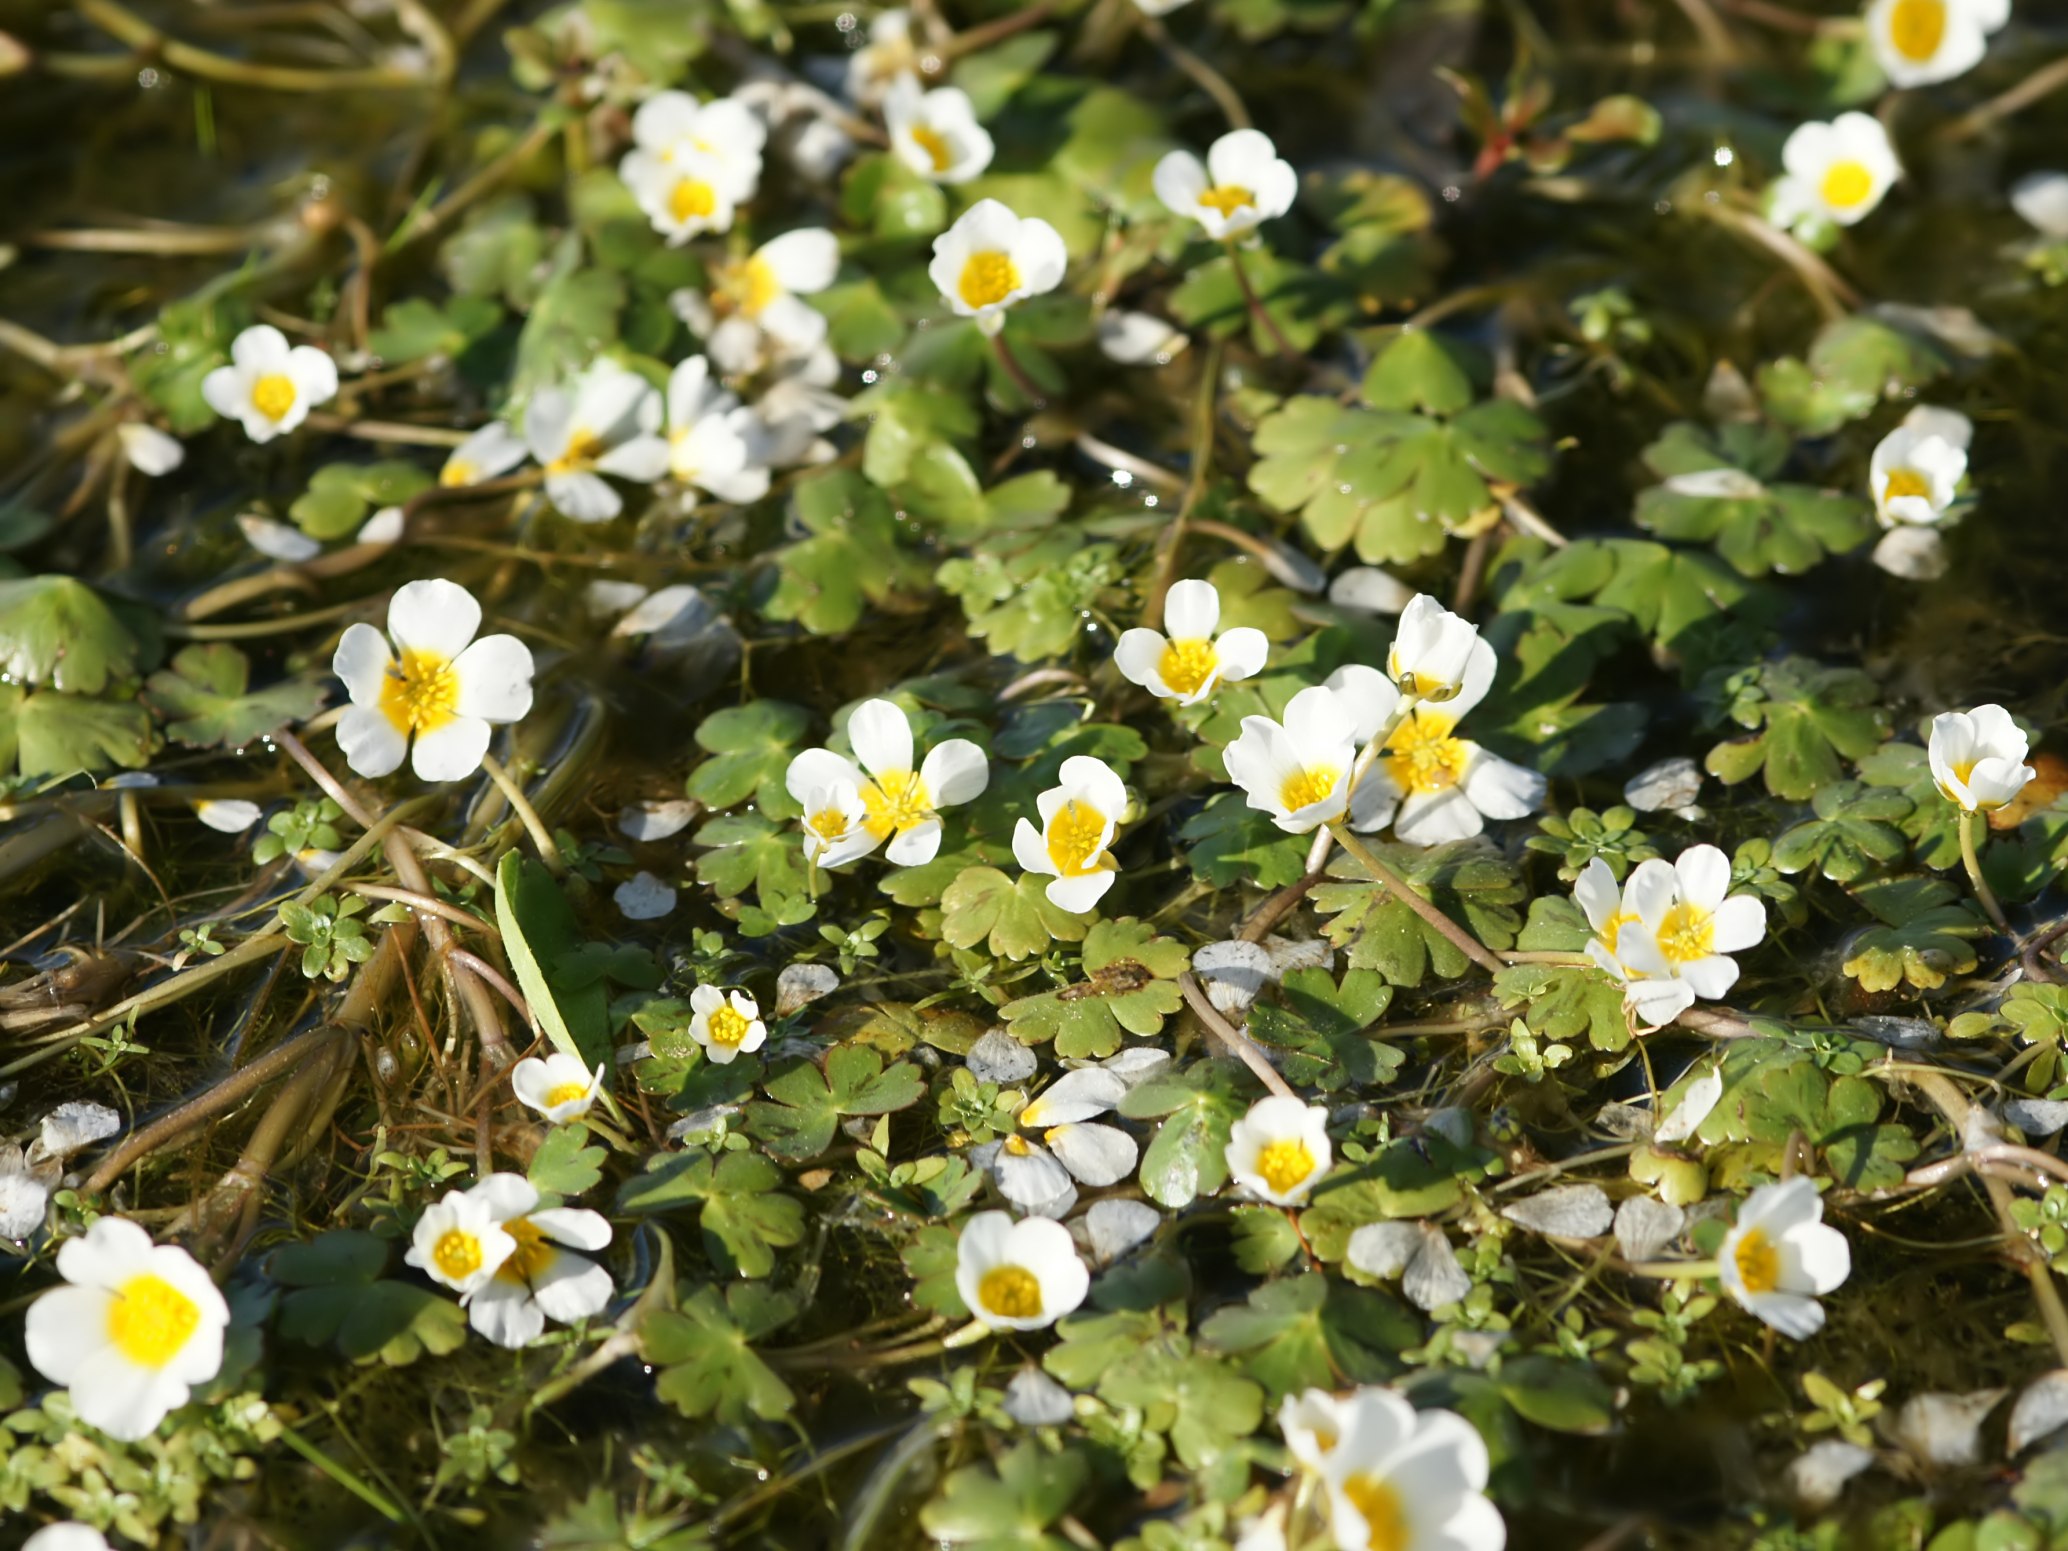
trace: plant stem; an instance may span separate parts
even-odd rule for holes
[[[1504,967],[1502,961],[1459,924],[1414,889],[1345,826],[1330,825],[1325,828],[1384,887],[1448,940],[1471,961],[1497,975]]]
[[[1155,43],[1179,69],[1212,98],[1228,120],[1231,129],[1253,128],[1250,117],[1240,97],[1226,79],[1201,57],[1174,39],[1160,19],[1144,12],[1139,18],[1143,33]]]
[[[1046,396],[1028,375],[1006,339],[1001,325],[999,332],[990,335],[994,352],[1002,368],[1020,393],[1034,406],[1038,407],[1046,402]]]
[[[493,755],[484,753],[482,766],[510,803],[537,847],[546,866],[556,878],[565,875],[566,865],[555,839],[522,787]]]
[[[169,37],[145,19],[113,0],[77,0],[76,9],[92,24],[133,49],[156,56],[172,69],[204,80],[298,93],[365,90],[371,88],[432,89],[437,83],[432,76],[383,68],[321,70],[252,64],[205,50]]]
[[[2009,929],[2003,910],[1982,873],[1975,836],[1977,825],[1986,822],[1979,811],[1965,811],[1958,825],[1962,860],[1972,887],[1986,914],[1999,932],[2008,933]]]
[[[1301,354],[1290,342],[1255,290],[1237,244],[1231,241],[1227,247],[1233,270],[1248,308],[1273,343],[1278,353],[1287,360],[1298,360]]]
[[[1958,143],[1976,137],[1997,122],[2018,112],[2056,91],[2068,86],[2068,56],[2064,56],[2036,70],[2014,86],[1983,104],[1944,129],[1940,137],[1950,143]]]
[[[1245,1034],[1236,1028],[1211,1004],[1195,976],[1188,971],[1179,975],[1178,984],[1187,1002],[1203,1024],[1251,1070],[1272,1094],[1282,1097],[1297,1097],[1296,1093],[1271,1064],[1259,1047]]]
[[[1190,471],[1179,510],[1164,534],[1159,548],[1156,570],[1144,602],[1142,621],[1148,628],[1160,628],[1165,599],[1175,579],[1183,542],[1211,468],[1217,395],[1224,342],[1213,341],[1205,358],[1194,407]]]

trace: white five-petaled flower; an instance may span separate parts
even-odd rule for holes
[[[2025,761],[2029,750],[2028,739],[2001,705],[1985,704],[1967,712],[1945,712],[1933,718],[1927,751],[1930,770],[1940,793],[1966,813],[1999,809],[2012,802],[2036,773]]]
[[[580,1059],[558,1050],[544,1058],[528,1057],[518,1062],[511,1072],[512,1088],[519,1100],[554,1124],[581,1117],[592,1107],[601,1089],[606,1069],[600,1064],[591,1072]]]
[[[1474,706],[1487,694],[1497,666],[1493,647],[1482,639],[1476,625],[1445,608],[1431,595],[1417,593],[1402,610],[1388,656],[1387,675],[1398,689],[1426,701],[1446,704],[1462,698]]]
[[[68,1386],[73,1406],[80,1419],[119,1440],[134,1441],[150,1435],[168,1413],[186,1404],[192,1387],[214,1378],[221,1366],[228,1305],[203,1268],[183,1248],[154,1244],[145,1229],[118,1217],[105,1217],[59,1248],[55,1267],[68,1285],[46,1292],[28,1310],[25,1337],[29,1359],[48,1380]]]
[[[1619,891],[1608,865],[1595,857],[1575,883],[1574,894],[1594,931],[1587,952],[1598,966],[1625,983],[1629,1009],[1647,1025],[1662,1025],[1690,1008],[1696,999],[1718,999],[1729,993],[1739,969],[1731,955],[1754,947],[1766,934],[1765,904],[1749,894],[1730,895],[1731,864],[1718,848],[1705,844],[1687,848],[1674,863],[1655,857],[1638,864]]]
[[[117,427],[117,436],[127,462],[139,472],[149,477],[158,477],[170,473],[184,463],[184,446],[179,440],[159,428],[140,422],[126,422]]]
[[[29,1536],[22,1544],[22,1551],[113,1551],[100,1531],[73,1520],[50,1523]]]
[[[635,147],[621,162],[618,173],[656,229],[674,246],[704,232],[729,231],[738,204],[752,198],[758,187],[767,132],[762,120],[744,103],[727,98],[700,104],[686,93],[664,90],[641,105],[632,118]]]
[[[1295,1097],[1273,1096],[1257,1101],[1243,1117],[1232,1125],[1225,1151],[1226,1163],[1235,1182],[1262,1200],[1281,1206],[1297,1206],[1304,1201],[1332,1164],[1332,1150],[1326,1129],[1328,1113],[1325,1107],[1310,1106]]]
[[[829,327],[826,316],[801,298],[826,290],[837,276],[840,259],[837,237],[824,228],[802,228],[779,235],[742,259],[713,265],[710,294],[684,290],[673,298],[677,311],[704,340],[711,359],[726,373],[750,374],[781,362],[809,356],[823,345]]]
[[[1479,1433],[1462,1417],[1444,1410],[1420,1412],[1394,1391],[1371,1387],[1358,1390],[1347,1404],[1347,1429],[1328,1457],[1323,1479],[1328,1493],[1331,1531],[1338,1551],[1501,1551],[1507,1541],[1504,1520],[1484,1493],[1489,1475],[1489,1456]]]
[[[887,841],[886,859],[898,866],[918,866],[932,860],[939,850],[943,829],[939,810],[975,800],[989,784],[989,765],[983,751],[967,739],[949,739],[934,747],[915,770],[913,731],[905,712],[891,700],[873,699],[857,707],[847,722],[847,734],[855,755],[852,760],[823,748],[808,749],[793,759],[786,773],[786,788],[805,808],[807,854],[817,847],[819,864],[831,867],[866,855]],[[850,789],[863,810],[858,833],[847,794]]]
[[[981,331],[994,335],[1003,327],[1006,310],[1023,299],[1048,292],[1060,282],[1067,266],[1067,251],[1055,227],[1037,217],[1021,218],[1000,201],[986,198],[972,206],[935,240],[928,274],[956,314],[975,318]]]
[[[1051,877],[1045,896],[1057,907],[1080,915],[1093,909],[1114,882],[1119,865],[1107,850],[1128,803],[1124,782],[1105,762],[1093,756],[1077,755],[1063,761],[1058,783],[1037,797],[1040,830],[1024,817],[1018,820],[1013,837],[1014,857],[1026,871]]]
[[[546,495],[561,513],[579,522],[600,522],[618,516],[623,499],[602,475],[650,484],[668,472],[668,444],[657,434],[662,414],[662,397],[641,377],[612,361],[595,362],[570,386],[539,389],[525,409],[524,433],[531,454],[544,469]]]
[[[683,484],[701,489],[722,500],[740,503],[755,501],[767,493],[771,479],[765,449],[766,436],[756,415],[713,379],[704,356],[692,356],[679,363],[670,376],[667,397],[667,449],[669,474]]]
[[[451,451],[440,471],[439,484],[446,488],[465,487],[496,478],[517,468],[529,455],[528,443],[501,420],[491,420],[470,434]]]
[[[516,1241],[491,1211],[489,1202],[472,1191],[454,1189],[424,1211],[416,1223],[404,1263],[424,1271],[429,1277],[464,1297],[476,1291],[516,1249]]]
[[[1870,0],[1864,19],[1872,49],[1890,83],[1897,87],[1921,86],[1952,79],[1974,67],[1985,55],[1988,36],[2002,28],[2010,17],[2010,0]]]
[[[1140,1152],[1134,1138],[1120,1128],[1098,1122],[1093,1118],[1116,1108],[1127,1093],[1128,1081],[1108,1067],[1093,1066],[1070,1070],[1020,1111],[1015,1120],[1021,1128],[1039,1130],[1046,1149],[1074,1181],[1099,1189],[1119,1183],[1133,1172]],[[1000,1145],[1007,1156],[1013,1154],[1017,1142],[1031,1154],[1039,1150],[1015,1135]],[[1005,1159],[1001,1156],[997,1172],[1002,1191]],[[1041,1215],[1061,1217],[1068,1204],[1059,1211],[1043,1211]]]
[[[1259,629],[1238,626],[1216,636],[1221,607],[1218,591],[1208,580],[1186,579],[1172,585],[1165,600],[1164,623],[1168,634],[1140,626],[1122,633],[1113,659],[1122,676],[1160,697],[1175,700],[1180,706],[1194,704],[1210,695],[1218,683],[1248,678],[1263,669],[1268,655],[1268,640]]]
[[[1276,827],[1291,833],[1307,833],[1342,816],[1349,802],[1349,781],[1356,755],[1356,724],[1344,700],[1331,687],[1311,686],[1292,697],[1280,722],[1258,715],[1244,717],[1238,737],[1224,751],[1223,759],[1230,779],[1244,789],[1249,807],[1270,814]]]
[[[916,40],[912,36],[911,13],[903,8],[879,12],[870,23],[867,40],[855,49],[847,62],[846,85],[848,96],[859,105],[872,106],[881,101],[900,79],[917,72],[920,56]]]
[[[514,635],[496,634],[475,639],[481,620],[481,606],[463,586],[437,578],[405,583],[391,599],[386,636],[369,624],[355,623],[346,630],[334,654],[333,671],[344,683],[351,701],[337,725],[338,742],[355,774],[372,779],[392,773],[409,753],[415,775],[426,781],[460,780],[480,768],[495,724],[519,721],[531,708],[533,663],[529,648]]]
[[[1821,220],[1849,226],[1871,214],[1903,171],[1880,121],[1864,113],[1848,111],[1829,123],[1807,122],[1792,132],[1783,148],[1784,177],[1775,184],[1769,203],[1774,224],[1792,228],[1806,221]]]
[[[499,1347],[520,1348],[539,1338],[547,1318],[569,1325],[602,1312],[615,1290],[607,1269],[570,1250],[600,1251],[610,1244],[613,1233],[606,1219],[592,1210],[565,1207],[541,1209],[538,1191],[520,1175],[494,1172],[465,1194],[508,1239],[512,1247],[490,1273],[461,1294],[473,1329]]]
[[[1956,411],[1918,406],[1876,446],[1870,460],[1870,484],[1880,522],[1886,529],[1901,525],[1932,525],[1939,521],[1955,501],[1966,472],[1973,425],[1969,418]]]
[[[944,184],[963,183],[983,173],[994,155],[994,140],[978,121],[970,98],[962,89],[951,86],[925,90],[914,75],[898,77],[885,97],[884,112],[893,153],[919,175]]]
[[[1326,686],[1341,699],[1359,742],[1367,742],[1392,723],[1394,728],[1359,780],[1350,804],[1351,828],[1364,833],[1391,825],[1400,841],[1427,846],[1481,834],[1487,819],[1516,819],[1533,812],[1542,802],[1549,786],[1544,776],[1496,756],[1473,741],[1457,736],[1458,723],[1484,696],[1492,674],[1491,648],[1483,656],[1474,651],[1463,671],[1463,681],[1446,700],[1420,700],[1395,721],[1403,699],[1393,681],[1366,665],[1349,665],[1331,674]],[[1438,683],[1406,667],[1400,675],[1409,681]]]
[[[1759,1187],[1747,1197],[1718,1254],[1718,1276],[1727,1294],[1758,1318],[1793,1339],[1805,1339],[1821,1328],[1825,1314],[1817,1298],[1836,1289],[1847,1279],[1852,1265],[1846,1237],[1821,1221],[1823,1204],[1811,1179],[1800,1177]]]
[[[959,1294],[975,1318],[992,1329],[1027,1330],[1043,1328],[1078,1308],[1088,1291],[1089,1274],[1066,1227],[1045,1217],[1030,1217],[1016,1222],[1004,1211],[983,1211],[969,1218],[958,1242],[956,1283]]]
[[[1225,241],[1244,236],[1266,220],[1280,216],[1290,208],[1297,190],[1297,177],[1291,165],[1278,156],[1271,138],[1254,129],[1237,129],[1218,138],[1209,149],[1204,163],[1188,151],[1176,150],[1164,155],[1154,170],[1153,185],[1158,198],[1175,214],[1197,220],[1209,238]]]
[[[1355,1404],[1316,1387],[1297,1394],[1286,1394],[1276,1416],[1284,1441],[1298,1464],[1313,1473],[1325,1472],[1329,1458],[1341,1442],[1355,1416]]]
[[[767,1031],[755,998],[738,989],[728,993],[715,986],[699,984],[691,993],[692,1016],[688,1034],[704,1051],[707,1059],[716,1064],[729,1064],[740,1055],[758,1051],[766,1041]]]
[[[338,390],[337,366],[326,352],[311,346],[291,346],[279,329],[261,323],[242,330],[231,343],[232,364],[212,369],[203,380],[202,393],[208,405],[224,418],[239,420],[251,441],[265,443],[298,427],[312,408],[330,400]]]

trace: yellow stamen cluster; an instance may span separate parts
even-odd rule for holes
[[[751,1022],[728,1002],[710,1014],[706,1026],[711,1043],[731,1048],[740,1046],[750,1030]]]
[[[450,1228],[441,1235],[433,1248],[432,1257],[440,1272],[452,1281],[463,1281],[480,1270],[483,1259],[479,1237],[458,1228]]]
[[[1270,1142],[1259,1151],[1255,1170],[1273,1192],[1282,1195],[1288,1193],[1306,1181],[1313,1172],[1315,1165],[1314,1155],[1302,1139],[1289,1138]]]
[[[1442,717],[1411,716],[1393,733],[1383,756],[1392,779],[1404,792],[1425,794],[1448,790],[1461,780],[1470,757],[1470,745],[1451,736],[1454,723]]]
[[[1031,1272],[1019,1266],[1003,1265],[985,1272],[979,1282],[978,1297],[984,1311],[1005,1318],[1021,1319],[1040,1317],[1043,1307],[1039,1281]]]
[[[863,788],[860,795],[865,811],[865,828],[880,840],[897,830],[914,827],[932,816],[933,806],[924,781],[913,771],[879,773],[871,783]]]
[[[1685,903],[1673,905],[1662,920],[1656,939],[1661,951],[1670,961],[1686,963],[1709,957],[1713,951],[1714,935],[1714,915],[1707,910]]]
[[[555,1257],[555,1250],[543,1233],[528,1217],[508,1222],[502,1225],[515,1242],[515,1248],[496,1272],[496,1279],[530,1286],[549,1269]]]
[[[1096,870],[1105,834],[1105,818],[1098,810],[1085,803],[1073,800],[1057,811],[1047,824],[1046,846],[1050,858],[1064,878],[1080,876]]]
[[[1367,1531],[1367,1543],[1371,1551],[1406,1551],[1411,1537],[1410,1526],[1400,1496],[1390,1484],[1374,1476],[1359,1473],[1345,1477],[1339,1491],[1364,1521]]]
[[[149,1272],[131,1278],[120,1287],[107,1310],[107,1332],[110,1342],[132,1363],[149,1368],[161,1368],[182,1351],[200,1323],[200,1310],[192,1300],[166,1280]]]
[[[292,379],[283,374],[273,373],[261,376],[253,385],[251,397],[254,407],[270,419],[278,422],[294,408],[298,392]]]
[[[1944,38],[1947,16],[1946,0],[1898,0],[1889,17],[1889,39],[1896,51],[1908,60],[1923,62],[1932,59],[1937,53]]]
[[[1757,1294],[1770,1292],[1778,1288],[1780,1277],[1780,1258],[1778,1250],[1762,1229],[1752,1228],[1741,1237],[1733,1252],[1733,1258],[1741,1283],[1748,1292]]]
[[[716,192],[709,183],[693,178],[682,178],[676,182],[669,196],[669,213],[679,223],[712,217],[716,207]]]
[[[432,733],[455,719],[461,684],[451,659],[433,653],[407,648],[389,668],[381,686],[379,709],[398,733]]]
[[[1342,772],[1331,766],[1320,766],[1298,772],[1287,778],[1281,787],[1280,804],[1290,813],[1325,801],[1333,795]]]
[[[1852,160],[1834,162],[1826,171],[1819,188],[1824,204],[1840,210],[1849,209],[1864,202],[1872,193],[1874,182],[1871,172],[1862,162]]]
[[[1020,287],[1020,275],[1008,254],[996,251],[972,253],[966,260],[958,284],[958,292],[964,303],[972,308],[980,308],[1001,303]]]
[[[1202,637],[1169,641],[1159,659],[1157,673],[1169,689],[1179,696],[1192,696],[1209,681],[1217,665],[1217,657],[1212,642]]]
[[[1233,216],[1236,211],[1246,206],[1255,206],[1254,193],[1246,187],[1231,184],[1210,187],[1199,195],[1198,202],[1200,206],[1214,210],[1225,218]]]
[[[909,130],[910,138],[929,156],[935,173],[944,172],[953,163],[952,149],[945,136],[927,125],[913,125]]]
[[[1906,468],[1894,470],[1889,474],[1884,493],[1884,500],[1892,501],[1899,498],[1912,497],[1930,498],[1931,490],[1928,480],[1918,472]]]

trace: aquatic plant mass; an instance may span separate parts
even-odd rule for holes
[[[0,1546],[1183,1551],[2032,1551],[2068,1545],[2068,548],[2068,12],[2040,1],[920,0],[907,9],[755,0],[0,0]]]

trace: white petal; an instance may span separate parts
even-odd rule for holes
[[[899,831],[890,841],[885,850],[885,859],[896,866],[920,866],[932,860],[938,854],[944,828],[938,818],[932,818],[916,826]]]
[[[479,770],[491,739],[492,730],[488,721],[475,717],[459,716],[431,733],[419,733],[414,742],[411,761],[413,771],[419,779],[429,782],[442,782],[464,779]]]
[[[988,785],[989,767],[987,758],[977,745],[966,739],[949,739],[929,751],[919,773],[936,807],[949,807],[969,802],[981,795]]]
[[[514,635],[496,634],[478,639],[456,658],[452,667],[458,680],[457,715],[504,723],[517,721],[529,712],[533,700],[532,679],[534,665],[531,650]]]
[[[379,780],[399,768],[408,752],[408,739],[380,711],[366,705],[351,705],[344,709],[336,728],[338,744],[353,772],[363,778]]]
[[[1211,583],[1196,579],[1184,579],[1172,585],[1166,598],[1164,613],[1164,627],[1170,638],[1176,640],[1206,639],[1213,636],[1219,620],[1220,604],[1217,590]]]
[[[910,772],[914,769],[912,729],[905,712],[892,701],[872,698],[858,706],[849,717],[846,732],[860,765],[873,776]]]
[[[475,637],[481,618],[480,606],[467,589],[442,578],[408,582],[397,591],[389,605],[388,632],[399,647],[424,652],[448,661],[457,658]]]

